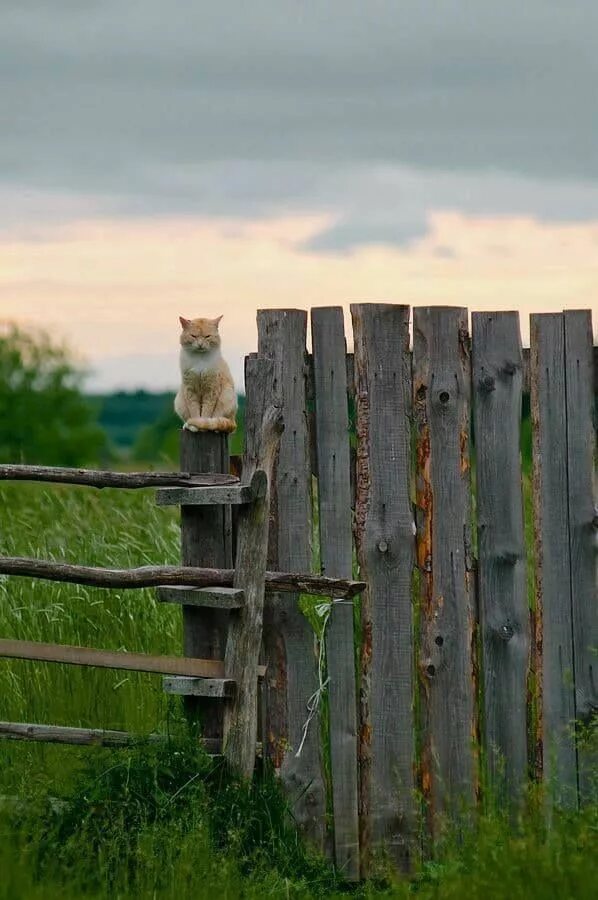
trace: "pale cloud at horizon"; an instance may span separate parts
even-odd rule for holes
[[[90,389],[172,388],[177,380],[178,315],[225,315],[222,327],[225,351],[240,384],[243,355],[256,349],[255,317],[257,308],[342,305],[347,314],[347,336],[351,342],[348,309],[350,302],[384,301],[420,305],[459,305],[474,309],[520,309],[523,342],[529,339],[528,313],[590,307],[598,320],[598,221],[571,224],[546,223],[527,217],[477,217],[446,210],[429,214],[426,234],[406,247],[369,245],[344,254],[306,251],[311,238],[333,222],[333,217],[318,214],[251,221],[182,218],[154,220],[96,220],[48,226],[40,230],[35,241],[17,237],[0,239],[0,305],[3,316],[45,329],[68,342],[94,371],[89,381]]]

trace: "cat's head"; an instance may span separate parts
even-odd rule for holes
[[[221,341],[218,329],[222,316],[213,319],[203,318],[187,319],[181,316],[179,319],[182,329],[180,339],[181,345],[186,349],[202,353],[210,351],[219,347]]]

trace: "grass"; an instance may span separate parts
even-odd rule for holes
[[[299,842],[274,778],[263,772],[250,788],[236,783],[222,767],[201,754],[181,719],[180,700],[164,697],[159,676],[4,660],[0,662],[0,719],[122,729],[142,734],[157,730],[170,732],[171,742],[162,747],[141,742],[131,749],[118,751],[0,742],[0,796],[21,798],[18,803],[0,806],[0,898],[141,897],[341,897],[348,892],[325,861],[312,856]],[[598,895],[595,846],[598,833],[596,806],[577,816],[556,811],[548,829],[535,801],[521,822],[513,823],[496,810],[485,813],[470,833],[446,836],[435,857],[406,880],[391,877],[382,863],[379,878],[357,890],[357,897],[479,898],[587,898]],[[118,567],[179,561],[179,530],[175,512],[154,507],[152,492],[121,492],[15,484],[0,485],[0,554],[43,557]],[[1,579],[0,584],[0,636],[177,655],[181,645],[180,609],[156,602],[152,591],[110,591],[22,579]]]

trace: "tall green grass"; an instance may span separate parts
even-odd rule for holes
[[[20,799],[0,805],[0,898],[106,897],[225,898],[338,896],[347,890],[329,866],[302,848],[274,779],[266,772],[249,788],[234,783],[219,764],[209,761],[189,739],[181,717],[179,700],[164,696],[159,676],[0,659],[0,719],[121,729],[144,735],[155,730],[171,732],[172,742],[160,748],[146,743],[121,751],[0,742],[0,796]],[[360,897],[479,898],[590,898],[598,895],[595,847],[598,843],[598,819],[595,806],[578,815],[555,812],[549,829],[535,804],[516,824],[496,809],[484,815],[470,833],[447,837],[434,859],[401,881],[381,866],[379,879],[356,890]],[[121,567],[179,561],[179,530],[176,512],[155,508],[152,492],[122,492],[16,484],[0,485],[0,553]],[[177,655],[181,646],[180,609],[156,602],[152,591],[110,591],[23,579],[0,579],[0,636]]]

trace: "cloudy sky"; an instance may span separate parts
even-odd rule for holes
[[[66,340],[91,364],[91,388],[172,386],[176,381],[177,315],[225,315],[222,327],[227,354],[239,374],[243,354],[256,348],[255,314],[257,307],[339,304],[368,300],[466,305],[471,309],[520,309],[525,340],[529,312],[591,306],[598,326],[598,4],[593,0],[366,0],[253,0],[249,2],[158,0],[3,0],[0,22],[0,316],[43,327]]]

